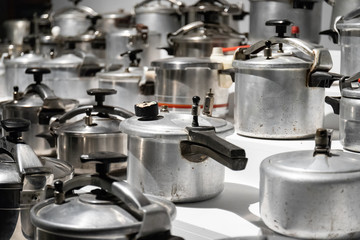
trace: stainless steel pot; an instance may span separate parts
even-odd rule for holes
[[[57,97],[51,89],[46,85],[42,83],[42,74],[50,73],[49,69],[39,68],[30,68],[26,70],[26,74],[32,74],[34,78],[35,83],[30,84],[23,93],[19,92],[18,88],[14,86],[14,93],[13,100],[11,100],[1,103],[2,119],[15,118],[23,118],[31,121],[31,125],[29,130],[23,134],[24,141],[29,144],[38,155],[55,155],[55,140],[50,136],[49,129],[49,124],[50,118],[56,115],[64,113],[78,106],[78,101],[73,99],[64,99]]]
[[[231,28],[226,25],[219,24],[205,23],[200,21],[196,21],[184,26],[179,29],[175,32],[169,34],[168,37],[169,48],[167,49],[170,55],[173,55],[177,57],[210,57],[213,47],[231,47],[235,46],[244,45],[246,40],[245,36]]]
[[[360,239],[360,218],[358,200],[360,192],[360,164],[358,155],[330,149],[330,136],[326,129],[319,129],[316,134],[315,140],[316,144],[314,151],[298,151],[276,154],[265,159],[260,165],[260,211],[263,222],[273,231],[289,236],[301,239]]]
[[[179,10],[180,6],[181,7],[185,5],[180,1],[174,0],[154,1],[156,0],[144,0],[134,6],[135,18],[135,23],[140,24],[144,24],[148,26],[150,31],[161,33],[161,42],[162,46],[166,46],[167,42],[167,35],[172,32],[174,32],[181,27],[181,14]]]
[[[116,12],[102,13],[101,15],[101,19],[98,21],[97,28],[98,29],[103,32],[108,33],[117,31],[123,28],[129,28],[131,27],[132,19],[133,17],[131,13],[127,12],[124,11],[124,9],[120,9]]]
[[[235,109],[234,113],[235,127],[238,134],[252,137],[282,139],[305,138],[313,135],[317,128],[322,127],[324,115],[323,103],[325,95],[325,87],[330,87],[333,80],[327,82],[323,80],[332,78],[328,72],[332,66],[332,62],[329,51],[323,48],[318,48],[306,42],[296,38],[289,38],[273,37],[268,40],[259,42],[246,49],[239,49],[235,55],[233,66],[235,70]],[[281,53],[273,53],[273,45],[278,45]],[[263,49],[265,54],[255,55]],[[285,46],[289,46],[289,51],[284,52]]]
[[[228,89],[233,81],[228,79],[220,73],[223,68],[222,63],[212,61],[208,58],[182,57],[175,57],[173,58],[162,59],[152,62],[152,66],[154,66],[156,75],[155,80],[155,98],[159,103],[160,106],[167,105],[170,110],[173,111],[183,112],[191,109],[191,100],[194,95],[205,96],[210,91],[214,98],[213,115],[219,117],[224,117],[228,111],[228,101],[229,93]]]
[[[86,16],[94,16],[98,15],[94,10],[88,7],[84,6],[78,6],[74,6],[61,9],[52,15],[53,21],[53,26],[56,26],[60,28],[60,36],[68,37],[77,36],[85,33],[91,25],[91,20]]]
[[[121,67],[122,66],[128,66],[130,63],[126,57],[122,57],[120,54],[130,50],[141,49],[144,51],[140,55],[141,61],[139,66],[150,66],[151,61],[155,60],[160,58],[160,51],[156,48],[161,46],[161,37],[160,33],[153,32],[148,30],[147,26],[137,24],[134,28],[123,29],[116,32],[111,33],[107,34],[106,41],[106,64],[109,69],[117,65]]]
[[[125,154],[127,153],[127,136],[119,130],[121,119],[131,117],[132,113],[121,108],[102,105],[105,99],[105,95],[109,95],[117,93],[114,89],[89,89],[87,93],[95,96],[96,105],[82,106],[59,117],[51,124],[51,130],[57,136],[56,145],[57,157],[69,163],[75,168],[75,173],[81,174],[88,173],[94,173],[95,169],[94,164],[80,162],[80,155],[102,151],[108,151]],[[124,164],[111,164],[111,171],[120,170],[124,168]]]
[[[45,78],[49,81],[56,81],[60,79],[73,78],[79,77],[80,75],[80,68],[83,63],[83,59],[80,58],[71,53],[67,53],[51,59],[44,60],[41,65],[43,66],[41,67],[47,68],[51,70],[51,73]],[[57,86],[60,87],[62,86]]]
[[[23,38],[30,34],[30,21],[23,19],[17,19],[15,20],[7,20],[3,22],[3,27],[5,31],[5,37],[9,40],[11,44],[18,45],[23,45]]]
[[[341,67],[340,69],[342,74],[350,76],[354,74],[358,71],[357,69],[360,62],[359,52],[360,40],[359,34],[360,32],[360,7],[344,16],[338,18],[335,24],[335,31],[337,31],[339,35],[339,43],[341,47]]]
[[[31,219],[36,228],[36,235],[35,239],[47,240],[48,239],[58,240],[83,239],[99,239],[104,240],[117,239],[121,240],[140,239],[158,239],[162,240],[173,239],[183,240],[171,235],[170,231],[171,227],[171,220],[175,219],[176,211],[175,206],[170,202],[163,199],[150,196],[146,197],[142,193],[135,189],[125,182],[121,181],[119,182],[109,179],[104,172],[99,172],[101,176],[80,176],[63,184],[59,180],[55,185],[54,198],[42,202],[38,204],[31,209]],[[69,197],[65,194],[76,188],[87,186],[88,185],[96,186],[101,188],[88,193],[84,193]],[[109,164],[104,162],[96,164],[103,165]]]
[[[193,202],[208,199],[217,195],[224,189],[224,165],[234,170],[240,170],[244,169],[247,161],[244,150],[222,139],[233,132],[233,126],[225,120],[203,116],[199,117],[199,98],[195,97],[192,112],[195,115],[163,112],[158,115],[158,106],[156,102],[147,102],[136,105],[135,110],[136,116],[125,120],[120,125],[120,129],[128,135],[128,162],[127,181],[133,186],[145,193],[165,198],[174,202]]]
[[[335,21],[335,19],[339,16],[344,16],[348,13],[359,7],[360,7],[360,0],[345,0],[347,1],[339,0],[325,0],[329,5],[333,7],[332,10],[330,25],[330,26],[328,27],[333,28]]]
[[[360,152],[360,138],[357,133],[360,126],[360,115],[358,114],[360,106],[360,86],[358,81],[360,74],[358,73],[350,77],[343,77],[339,84],[341,92],[342,98],[334,97],[326,97],[325,102],[329,104],[333,107],[334,113],[339,115],[339,131],[340,141],[344,148],[351,151]]]
[[[1,121],[1,125],[8,134],[0,139],[0,149],[2,153],[0,155],[0,176],[1,210],[0,208],[1,220],[0,233],[2,239],[20,239],[18,240],[32,239],[34,233],[34,229],[30,221],[30,208],[40,201],[45,199],[47,185],[51,185],[54,179],[59,179],[65,182],[73,177],[73,170],[71,166],[59,160],[55,161],[47,158],[39,159],[30,147],[22,141],[21,134],[29,128],[30,122],[22,119],[7,119]]]
[[[294,25],[299,26],[300,32],[300,38],[313,43],[319,43],[320,39],[319,33],[321,30],[322,0],[250,0],[250,26],[249,39],[251,43],[273,36],[273,29],[264,25],[266,21],[274,19],[289,19]]]
[[[185,25],[197,21],[202,21],[206,23],[215,23],[224,25],[229,26],[235,29],[239,29],[238,28],[236,20],[240,20],[244,18],[248,13],[243,10],[243,6],[239,6],[236,4],[231,4],[225,0],[200,0],[194,4],[190,6],[182,6],[180,9],[183,15],[183,25]]]

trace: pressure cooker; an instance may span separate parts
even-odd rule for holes
[[[30,121],[23,119],[7,119],[1,121],[1,126],[8,134],[0,139],[0,178],[1,206],[0,211],[1,219],[0,234],[2,239],[28,239],[33,237],[34,229],[30,221],[30,209],[37,203],[46,198],[46,193],[47,185],[51,185],[54,180],[59,180],[66,181],[72,178],[73,174],[73,168],[60,160],[54,160],[46,158],[39,159],[29,145],[25,144],[20,134],[27,131],[30,125]]]
[[[191,111],[192,115],[186,114],[166,112],[164,108],[159,115],[158,110],[158,104],[154,101],[142,103],[135,105],[135,116],[121,122],[120,129],[128,135],[128,159],[127,182],[144,193],[162,197],[175,202],[193,202],[208,199],[220,194],[224,187],[224,180],[225,166],[233,170],[241,170],[245,168],[247,161],[244,150],[224,140],[225,136],[232,134],[233,130],[232,124],[222,119],[203,116],[199,116],[199,97],[194,97]]]
[[[179,10],[185,4],[180,1],[176,0],[165,0],[161,1],[149,0],[144,0],[134,6],[135,18],[135,23],[140,24],[144,24],[148,26],[150,31],[153,31],[161,33],[161,43],[164,47],[167,42],[167,34],[175,31],[181,27],[181,14]]]
[[[168,50],[169,55],[173,55],[177,57],[210,57],[213,47],[231,47],[235,46],[244,45],[246,41],[245,35],[240,33],[228,26],[223,24],[206,23],[201,21],[197,21],[186,25],[180,28],[176,31],[168,35],[168,41],[169,47],[164,49]]]
[[[116,94],[116,90],[112,89],[90,89],[86,91],[90,96],[95,96],[96,105],[85,105],[68,112],[62,115],[53,121],[50,126],[52,132],[56,137],[56,147],[57,157],[74,166],[76,174],[81,174],[94,173],[95,169],[94,164],[80,162],[80,155],[87,154],[92,152],[109,151],[117,153],[127,154],[127,137],[119,128],[122,119],[132,117],[133,113],[118,107],[104,105],[106,95]],[[111,164],[111,171],[121,171],[125,167],[123,163]]]
[[[217,61],[213,61],[209,58],[183,57],[176,57],[172,58],[169,58],[157,60],[152,62],[152,66],[155,67],[155,99],[161,107],[163,105],[167,105],[170,111],[182,112],[191,110],[191,100],[194,95],[205,96],[210,94],[214,101],[212,114],[217,117],[224,117],[228,111],[229,88],[232,83],[230,76],[227,76],[222,73],[223,68],[223,64]]]
[[[124,11],[124,9],[119,9],[118,11],[103,13],[101,13],[101,18],[98,22],[96,28],[97,29],[105,33],[108,33],[117,31],[123,28],[130,28],[131,26],[133,17],[131,13]]]
[[[71,180],[64,183],[60,181],[55,182],[54,187],[54,197],[45,201],[40,202],[31,209],[31,219],[36,228],[36,235],[35,239],[39,239],[43,240],[50,239],[68,240],[73,239],[99,239],[103,240],[118,239],[140,239],[181,240],[183,239],[170,234],[171,222],[175,217],[176,211],[175,207],[170,201],[152,196],[146,196],[130,185],[123,181],[114,181],[106,175],[109,163],[117,160],[104,159],[88,155],[82,158],[83,161],[96,161],[98,175],[85,175],[76,177]],[[93,191],[75,194],[71,194],[71,190],[89,185],[93,185]]]
[[[358,114],[358,109],[360,105],[360,84],[359,82],[360,74],[358,73],[350,77],[345,76],[341,79],[339,84],[341,93],[341,98],[328,96],[325,98],[325,102],[331,105],[334,111],[334,113],[339,115],[339,135],[340,141],[344,148],[344,149],[357,152],[360,152],[360,138],[358,137],[357,130],[359,127],[360,116]]]
[[[260,166],[260,212],[263,222],[272,230],[278,233],[301,239],[360,239],[360,219],[358,199],[360,192],[360,166],[359,155],[331,149],[331,133],[325,129],[318,129],[315,136],[315,150],[308,150],[287,152],[273,155],[263,160]]]
[[[48,86],[42,83],[43,74],[48,74],[51,70],[44,68],[28,68],[25,73],[33,75],[34,82],[27,87],[24,92],[20,92],[17,86],[14,87],[13,98],[12,100],[6,101],[1,103],[2,119],[13,118],[24,118],[30,120],[31,124],[29,130],[23,134],[24,141],[30,145],[37,155],[50,156],[55,154],[55,139],[50,135],[49,128],[49,123],[51,118],[56,115],[60,115],[77,107],[79,101],[72,99],[58,98]]]
[[[296,38],[284,37],[283,33],[284,27],[284,21],[275,21],[274,23],[283,37],[275,37],[255,43],[250,48],[238,50],[235,54],[235,59],[232,64],[235,69],[235,106],[234,115],[235,127],[238,134],[251,137],[277,139],[287,139],[304,138],[313,136],[314,132],[323,125],[324,111],[323,103],[325,95],[325,87],[329,87],[334,80],[338,80],[338,76],[327,72],[333,67],[331,57],[328,50]],[[276,48],[280,53],[275,52]],[[259,53],[263,50],[263,54]]]
[[[312,43],[319,43],[320,39],[319,33],[321,29],[322,4],[322,0],[250,0],[250,24],[249,41],[253,43],[273,36],[273,29],[266,26],[264,22],[274,19],[288,19],[295,25],[299,27],[300,35],[299,33],[300,38]]]

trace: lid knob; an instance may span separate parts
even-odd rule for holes
[[[46,68],[27,68],[25,72],[27,74],[33,74],[34,78],[34,82],[35,80],[36,84],[40,84],[42,82],[43,78],[43,74],[48,74],[52,71],[50,69]]]
[[[107,89],[101,88],[97,88],[95,89],[91,89],[87,90],[87,94],[89,95],[93,95],[95,96],[95,100],[97,104],[97,106],[103,106],[103,102],[105,101],[105,95],[112,95],[117,93],[118,92],[114,89]]]
[[[121,57],[128,55],[130,62],[130,67],[138,67],[140,63],[141,59],[139,58],[137,58],[137,54],[143,52],[143,50],[141,49],[137,49],[133,50],[130,50],[120,54]]]
[[[65,195],[63,191],[63,182],[59,180],[58,180],[54,182],[54,193],[55,203],[57,204],[61,204],[65,202]]]
[[[143,120],[156,120],[158,115],[158,103],[155,101],[145,101],[142,103],[136,104],[135,107],[135,115]]]
[[[333,131],[322,128],[318,128],[315,135],[315,145],[314,156],[318,154],[325,154],[329,156],[331,156],[330,152],[331,148],[331,138],[332,132]]]
[[[293,23],[292,22],[286,19],[282,19],[284,20],[270,20],[266,21],[265,25],[268,26],[275,26],[276,32],[279,35],[277,36],[282,38],[285,37],[286,29],[287,31],[287,26],[289,26]]]
[[[8,134],[7,139],[8,140],[15,143],[22,142],[21,135],[21,133],[29,130],[30,124],[31,124],[29,120],[17,118],[13,118],[9,119],[6,119],[1,121],[1,125],[3,129],[7,132],[9,132],[9,136]]]
[[[192,108],[192,112],[190,113],[194,116],[193,117],[192,127],[198,127],[199,125],[198,121],[198,117],[200,114],[200,110],[199,106],[200,98],[199,96],[194,96],[192,99],[193,103]]]
[[[85,120],[85,124],[88,126],[91,126],[93,123],[91,114],[92,110],[92,109],[89,108],[85,110],[85,113],[86,115],[84,119]]]

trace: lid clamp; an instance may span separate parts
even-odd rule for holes
[[[318,128],[315,135],[315,147],[314,151],[313,156],[315,156],[318,154],[324,154],[330,157],[331,157],[331,152],[330,154],[331,148],[331,144],[332,130],[328,130],[323,128]]]
[[[206,95],[204,103],[203,112],[204,115],[211,117],[212,115],[213,108],[214,102],[214,93],[213,93],[211,88],[210,88]]]

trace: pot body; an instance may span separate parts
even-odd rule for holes
[[[360,0],[345,0],[347,1],[339,0],[327,0],[325,1],[333,7],[332,12],[330,26],[330,28],[333,28],[333,25],[337,16],[343,16],[360,6]]]
[[[319,33],[321,30],[321,17],[322,1],[313,1],[313,8],[293,8],[293,1],[287,0],[250,0],[250,25],[249,40],[253,43],[263,39],[266,39],[275,35],[275,29],[270,26],[265,26],[265,22],[269,20],[280,19],[287,19],[294,23],[294,25],[299,26],[300,30],[300,38],[315,43],[319,43],[320,39]]]
[[[224,187],[224,181],[225,167],[214,160],[209,158],[202,162],[196,163],[191,162],[182,157],[180,151],[180,141],[188,138],[185,136],[181,137],[145,138],[129,135],[128,142],[129,146],[127,180],[130,184],[145,193],[165,198],[174,202],[192,202],[204,200],[211,198],[221,193]]]
[[[161,46],[161,40],[160,33],[151,32],[147,33],[147,37],[144,37],[144,35],[139,33],[135,28],[131,28],[127,29],[123,29],[112,33],[108,33],[106,39],[106,65],[109,67],[113,65],[126,66],[130,66],[130,60],[126,57],[122,57],[119,55],[130,50],[141,49],[144,51],[138,55],[141,59],[140,66],[150,66],[151,61],[155,60],[160,58],[160,50],[156,48]]]
[[[302,239],[358,239],[360,236],[360,216],[358,213],[358,196],[360,193],[360,174],[358,171],[350,172],[328,173],[315,172],[303,172],[308,170],[285,167],[275,167],[271,165],[271,156],[263,161],[260,167],[260,211],[262,219],[269,228],[277,232],[285,235]],[[291,157],[282,160],[283,162],[292,161]],[[313,155],[311,150],[309,156]]]
[[[306,78],[308,69],[294,68],[260,69],[238,69],[235,75],[235,108],[234,112],[235,128],[238,134],[252,137],[276,139],[289,139],[304,138],[312,136],[323,124],[323,118],[324,114],[323,103],[325,95],[325,88],[306,87]]]
[[[350,29],[348,30],[340,30],[340,34],[341,56],[341,72],[343,75],[350,76],[358,72],[357,68],[360,62],[360,29]]]
[[[70,164],[74,167],[77,174],[95,173],[95,163],[84,163],[84,164],[80,162],[80,156],[84,154],[93,153],[91,152],[107,151],[118,152],[127,155],[127,138],[126,134],[120,132],[108,133],[100,134],[102,133],[82,133],[77,134],[65,132],[61,133],[57,136],[57,149],[56,149],[58,158]],[[110,169],[111,171],[120,170],[124,167],[122,163],[112,163]]]
[[[26,20],[8,20],[3,23],[3,26],[5,31],[6,37],[12,44],[17,45],[22,45],[24,37],[26,37],[30,32],[30,21]]]
[[[355,98],[343,97],[340,100],[339,128],[340,139],[341,143],[345,149],[352,151],[360,152],[360,139],[357,133],[360,126],[360,116],[359,112],[360,108],[359,103],[359,99]]]
[[[159,105],[167,105],[170,111],[183,112],[190,112],[192,100],[192,96],[199,96],[203,99],[210,89],[214,95],[214,101],[213,116],[220,117],[224,117],[228,111],[228,103],[229,93],[228,88],[220,86],[220,75],[217,69],[212,69],[205,67],[191,67],[183,69],[168,69],[156,68],[155,94],[155,98],[159,103]]]

